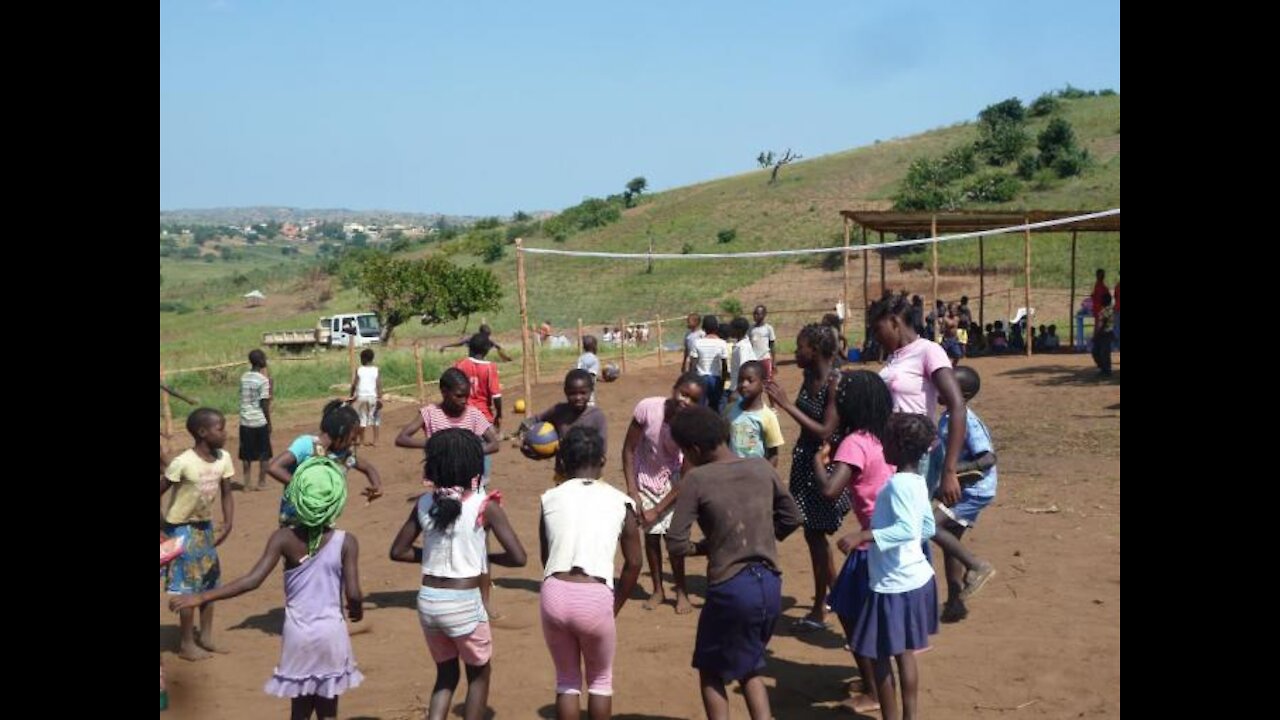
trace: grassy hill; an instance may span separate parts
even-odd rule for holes
[[[934,157],[977,138],[977,123],[970,122],[783,166],[777,184],[769,185],[769,170],[758,170],[644,196],[615,223],[570,235],[562,242],[532,234],[529,246],[613,252],[685,252],[728,252],[832,246],[844,242],[840,209],[888,208],[910,164],[920,157]],[[738,300],[748,311],[755,302],[806,309],[830,308],[841,289],[841,272],[820,270],[821,256],[799,260],[657,261],[650,273],[644,262],[535,257],[528,262],[531,320],[549,319],[558,328],[572,328],[579,317],[593,330],[624,317],[636,320],[721,310],[724,299]],[[242,359],[267,330],[313,327],[320,314],[363,309],[359,293],[315,272],[315,257],[280,257],[278,248],[262,247],[231,263],[163,258],[161,300],[185,304],[186,313],[160,312],[161,358],[168,367],[188,367]],[[1114,96],[1064,100],[1058,113],[1071,123],[1081,146],[1089,151],[1093,165],[1079,177],[1027,182],[1014,201],[984,207],[1004,209],[1101,209],[1120,206],[1120,97]],[[1036,271],[1032,284],[1038,291],[1069,286],[1070,234],[1043,234],[1032,240]],[[976,292],[977,240],[943,244],[940,249],[944,297]],[[1020,287],[1023,249],[1020,235],[986,240],[987,286]],[[1120,265],[1118,237],[1106,233],[1080,236],[1076,283],[1089,288],[1094,267],[1107,267],[1113,278]],[[513,247],[507,246],[505,257],[489,265],[507,289],[503,309],[487,318],[515,354],[514,332],[519,328]],[[481,263],[466,238],[412,247],[410,254],[448,252],[460,264]],[[461,321],[446,328],[404,325],[395,332],[400,341],[454,334],[463,326]],[[899,275],[896,260],[890,260],[890,286],[923,288],[927,274]],[[257,286],[269,294],[263,308],[245,308],[238,296]],[[326,361],[340,379],[345,373],[345,353],[331,353]],[[1049,120],[1041,117],[1027,123],[1033,138]],[[1040,317],[1064,324],[1066,300],[1060,310]],[[734,230],[733,241],[721,244],[716,236],[723,230]],[[851,273],[860,291],[862,266],[856,264]],[[396,381],[411,382],[412,362]],[[679,329],[669,324],[666,340],[672,343]],[[324,382],[301,380],[311,393]],[[878,259],[869,270],[876,289]],[[206,380],[192,377],[197,391]]]

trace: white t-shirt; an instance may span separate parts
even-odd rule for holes
[[[733,345],[730,363],[730,392],[737,392],[739,372],[743,363],[758,359],[754,351],[751,341],[744,337]]]
[[[357,397],[377,397],[377,381],[379,373],[378,367],[370,365],[358,367],[356,372],[358,381],[357,388]]]
[[[770,324],[766,323],[761,325],[752,326],[748,334],[755,355],[755,359],[762,360],[770,357],[770,343],[776,342],[776,335],[773,327]]]
[[[577,566],[590,576],[602,579],[609,588],[614,587],[614,563],[619,537],[623,529],[627,507],[635,508],[634,500],[605,481],[574,478],[542,494],[541,513],[548,540],[548,559],[544,569],[544,579],[558,572],[568,572]]]
[[[693,351],[689,355],[697,360],[696,367],[698,374],[709,376],[718,376],[720,372],[719,360],[729,360],[729,348],[727,343],[722,339],[716,336],[704,336],[696,340]]]

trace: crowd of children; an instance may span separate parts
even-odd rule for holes
[[[968,406],[981,387],[972,367],[954,367],[966,310],[941,310],[926,320],[904,294],[883,298],[868,313],[869,334],[887,356],[879,373],[839,366],[842,335],[832,322],[807,324],[796,337],[795,362],[804,375],[794,401],[776,381],[776,334],[762,305],[722,327],[715,315],[690,315],[681,373],[667,394],[641,399],[634,408],[621,449],[621,487],[606,482],[607,419],[594,398],[600,366],[595,338],[583,338],[583,354],[564,380],[564,400],[531,417],[554,426],[559,438],[548,490],[540,496],[541,623],[554,674],[557,718],[578,718],[584,686],[591,719],[610,717],[617,632],[613,617],[623,609],[647,559],[652,589],[644,608],[653,611],[667,602],[662,557],[664,544],[672,572],[675,613],[693,612],[685,581],[686,557],[706,556],[708,586],[691,649],[708,718],[728,717],[727,683],[738,682],[753,719],[771,718],[765,683],[766,650],[782,611],[777,544],[801,528],[814,569],[814,602],[795,631],[824,631],[828,612],[835,614],[862,682],[847,702],[857,713],[879,709],[885,718],[915,717],[921,681],[914,654],[927,648],[940,623],[965,619],[969,601],[996,572],[960,542],[996,494],[996,454],[989,429]],[[160,493],[173,492],[161,520],[162,538],[182,538],[182,554],[163,569],[171,608],[180,615],[181,657],[193,661],[223,650],[213,636],[214,603],[255,589],[283,558],[286,615],[280,660],[264,689],[291,700],[293,718],[336,717],[339,696],[362,682],[344,621],[363,617],[356,537],[334,527],[347,502],[347,474],[352,468],[367,476],[370,502],[383,494],[380,474],[357,450],[371,425],[375,445],[383,390],[372,350],[365,350],[346,399],[325,406],[317,435],[304,434],[272,458],[269,441],[270,383],[265,355],[255,350],[241,390],[241,453],[247,480],[251,461],[284,485],[279,528],[271,532],[260,560],[245,576],[223,584],[217,550],[231,531],[235,508],[230,482],[236,470],[225,450],[226,420],[218,411],[198,407],[186,420],[194,446],[166,463]],[[527,553],[491,483],[491,456],[498,451],[504,409],[497,367],[485,357],[496,345],[484,329],[464,341],[469,355],[439,376],[440,402],[424,405],[394,442],[423,454],[422,491],[391,543],[390,559],[419,565],[418,613],[437,675],[426,713],[430,720],[445,719],[464,671],[467,679],[464,718],[484,717],[492,671],[490,566],[524,567]],[[779,411],[798,423],[788,485],[777,474],[779,451],[785,444]],[[947,593],[940,616],[930,539],[942,548]],[[845,555],[838,572],[828,537],[838,534],[836,548]],[[526,443],[522,451],[533,460],[548,460]],[[927,321],[942,343],[921,337]],[[624,563],[615,582],[615,555],[620,548]],[[224,523],[215,532],[214,509],[220,505]],[[704,539],[691,539],[696,522]]]

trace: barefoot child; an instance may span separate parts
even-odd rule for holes
[[[729,408],[728,419],[730,426],[730,449],[739,457],[764,457],[776,468],[778,461],[778,448],[785,444],[776,413],[764,403],[764,386],[766,373],[763,363],[753,360],[744,363],[738,370],[738,383],[735,389],[739,399]]]
[[[264,689],[270,695],[291,699],[291,719],[299,720],[315,716],[321,720],[337,718],[339,696],[347,690],[359,686],[364,679],[355,662],[342,607],[344,596],[348,617],[355,623],[363,618],[362,597],[358,576],[358,545],[355,537],[332,526],[346,504],[347,494],[344,468],[325,456],[315,456],[303,463],[285,491],[297,513],[295,524],[273,532],[260,559],[248,574],[216,590],[171,599],[170,608],[176,611],[201,607],[216,600],[229,599],[257,589],[283,557],[284,563],[285,615],[280,659]]]
[[[171,487],[176,486],[165,518],[164,535],[183,538],[184,552],[166,567],[167,591],[170,595],[192,595],[216,588],[219,584],[220,568],[216,547],[225,541],[233,526],[234,502],[230,484],[235,469],[230,454],[222,449],[226,439],[225,417],[218,410],[202,407],[193,411],[187,418],[187,429],[195,441],[194,447],[182,453],[171,461],[160,481],[160,496]],[[194,607],[186,607],[180,614],[181,642],[179,656],[187,660],[201,660],[210,656],[208,651],[222,652],[213,639],[213,604],[206,604],[200,608],[200,633],[195,632]],[[220,499],[224,526],[215,534],[213,519],[213,505]]]
[[[487,704],[492,646],[488,615],[480,594],[480,577],[490,563],[516,568],[526,565],[526,553],[500,504],[500,494],[476,490],[483,467],[484,450],[478,437],[471,431],[456,428],[440,430],[428,439],[425,447],[424,480],[433,490],[422,495],[394,540],[389,556],[395,561],[421,564],[422,581],[418,596],[418,614],[431,655],[437,667],[437,676],[427,713],[428,720],[444,720],[450,713],[453,695],[459,680],[459,657],[465,665],[468,683],[464,714],[465,720],[482,720]],[[486,554],[486,531],[491,528],[505,552]],[[424,538],[422,548],[412,545],[419,534]]]
[[[573,427],[563,436],[558,453],[569,479],[541,495],[540,546],[543,574],[540,598],[543,634],[555,666],[557,720],[579,719],[584,663],[588,690],[588,714],[591,720],[605,720],[611,717],[613,663],[617,637],[614,619],[634,589],[643,561],[635,501],[600,479],[606,456],[604,438],[592,427]],[[624,561],[620,581],[614,586],[614,559],[620,544]]]
[[[670,424],[679,412],[701,402],[705,388],[701,376],[691,371],[681,375],[674,386],[670,397],[652,397],[641,400],[636,406],[626,436],[622,453],[622,466],[628,494],[642,510],[642,524],[645,529],[645,549],[654,590],[644,608],[650,611],[665,602],[666,596],[662,581],[661,542],[671,523],[673,507],[678,494],[678,483],[683,457],[671,434]],[[670,555],[675,587],[677,614],[686,614],[692,611],[685,588],[684,556]]]
[[[772,467],[761,458],[738,458],[728,447],[729,431],[723,419],[708,408],[694,407],[678,414],[672,422],[672,434],[691,468],[683,479],[668,539],[672,556],[707,555],[707,599],[699,618],[692,666],[699,670],[702,696],[707,716],[716,720],[729,717],[725,683],[738,680],[753,720],[768,720],[772,717],[763,675],[767,646],[781,611],[781,580],[776,545],[801,525],[799,510]],[[705,539],[691,543],[690,530],[696,519]]]
[[[892,397],[886,384],[877,374],[863,370],[843,374],[837,391],[836,406],[840,421],[839,434],[843,436],[831,460],[830,473],[821,454],[813,459],[813,468],[824,496],[832,500],[847,492],[852,498],[852,509],[863,531],[870,527],[877,496],[894,472],[894,467],[885,461],[882,443],[887,423],[892,411]],[[826,603],[840,620],[847,644],[852,642],[856,623],[872,593],[868,571],[868,543],[855,543],[856,533],[839,538],[837,546],[848,557],[833,584]],[[861,690],[852,694],[847,706],[856,713],[865,714],[879,709],[871,659],[854,652],[854,658],[862,684]]]

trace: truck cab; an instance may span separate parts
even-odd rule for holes
[[[380,343],[380,324],[375,313],[346,313],[320,318],[320,328],[330,330],[330,345],[337,347],[346,347],[350,343],[350,339],[354,336],[356,346],[360,347]]]

